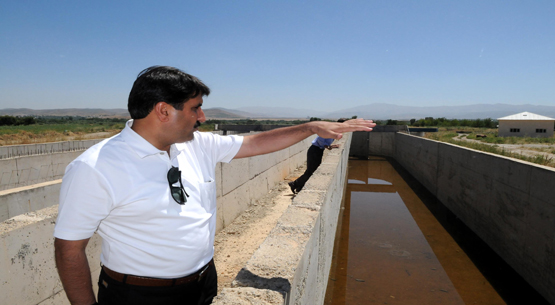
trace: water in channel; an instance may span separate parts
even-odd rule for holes
[[[374,304],[440,304],[444,305],[467,304],[495,305],[500,304],[549,304],[459,220],[444,207],[412,177],[393,160],[380,157],[370,157],[370,160],[349,160],[348,182],[343,205],[339,218],[331,269],[324,304],[329,305]]]

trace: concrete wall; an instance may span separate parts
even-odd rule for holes
[[[264,195],[278,183],[306,161],[306,152],[315,136],[311,136],[301,142],[286,149],[270,154],[248,158],[234,160],[229,163],[220,163],[216,169],[217,184],[218,214],[217,231],[219,231],[230,223],[245,210],[256,200]]]
[[[396,133],[394,142],[383,142],[383,151],[377,150],[376,154],[389,156],[391,151],[395,151],[394,158],[430,191],[448,208],[479,236],[539,292],[551,303],[555,305],[555,217],[555,169],[527,162],[400,133]],[[370,133],[370,137],[376,137],[376,143],[384,136],[377,133]]]
[[[29,208],[43,204],[49,207],[13,217],[0,223],[0,292],[2,304],[30,304],[51,305],[68,304],[56,271],[53,253],[53,231],[57,213],[57,205],[60,181],[53,181],[52,183],[14,190],[4,192],[0,199],[0,209],[7,205],[8,213],[24,213]],[[218,230],[222,229],[245,210],[251,202],[264,195],[278,182],[306,161],[306,153],[313,136],[287,149],[274,153],[252,158],[234,160],[229,164],[221,164],[217,166],[218,191]],[[100,269],[99,262],[101,242],[99,236],[95,234],[89,243],[87,250],[95,288]],[[33,199],[33,193],[38,193],[38,200]],[[40,196],[43,196],[43,202],[39,204]]]
[[[84,151],[93,145],[104,139],[97,139],[95,140],[71,141],[24,145],[4,146],[0,146],[0,191],[31,185],[62,178],[68,164],[72,161]],[[222,132],[215,131],[216,134],[222,134]],[[232,132],[229,134],[236,134],[236,132]]]
[[[387,126],[388,128],[375,128],[375,130],[369,133],[367,132],[354,132],[352,135],[352,144],[350,150],[350,155],[361,158],[366,158],[370,155],[380,155],[393,157],[395,154],[395,134],[397,133],[398,129],[391,128],[396,126]],[[406,126],[398,126],[400,128]]]
[[[509,137],[513,136],[522,137],[526,136],[531,137],[553,137],[554,133],[554,123],[555,121],[551,120],[499,120],[499,124],[498,135],[502,137]],[[521,131],[517,133],[513,132],[510,132],[510,128],[517,128]],[[546,133],[536,133],[536,129],[546,129]]]
[[[32,185],[1,191],[0,192],[0,222],[4,221],[8,219],[22,214],[31,212],[46,208],[50,206],[58,204],[59,194],[61,183],[61,179]]]
[[[44,154],[48,154],[72,151],[80,150],[84,150],[103,140],[104,139],[95,139],[91,140],[86,140],[68,141],[44,143],[17,145],[0,146],[0,159],[12,158],[24,156]]]
[[[280,218],[276,226],[239,273],[233,283],[234,288],[224,289],[213,303],[218,305],[237,304],[323,304],[330,269],[339,212],[344,191],[346,172],[351,138],[351,134],[347,134],[340,142],[341,148],[326,154],[321,165]]]
[[[83,152],[81,151],[71,151],[67,152],[60,152],[48,154],[26,156],[4,159],[0,159],[0,191],[30,185],[62,178],[65,171],[66,166]]]

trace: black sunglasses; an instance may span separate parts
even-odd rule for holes
[[[167,177],[170,188],[171,194],[173,198],[178,204],[183,205],[187,202],[187,197],[189,197],[183,186],[181,178],[181,171],[177,168],[172,166],[172,167],[168,172]],[[180,188],[172,185],[179,181],[180,185]]]

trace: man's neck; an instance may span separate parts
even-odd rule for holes
[[[154,123],[150,122],[146,119],[142,119],[134,120],[131,129],[133,130],[151,144],[155,147],[160,150],[165,151],[169,154],[172,143],[165,143],[163,136],[159,134],[158,130],[159,130],[158,126]]]

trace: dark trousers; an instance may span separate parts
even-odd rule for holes
[[[148,287],[129,285],[114,280],[107,275],[102,270],[99,279],[98,301],[99,305],[192,305],[208,305],[212,303],[212,299],[217,295],[217,274],[215,266],[211,265],[199,281],[195,281],[183,285],[164,287]]]
[[[311,145],[307,152],[307,168],[303,174],[303,175],[293,182],[296,192],[301,191],[305,184],[312,175],[318,168],[322,161],[324,150],[314,145]]]

